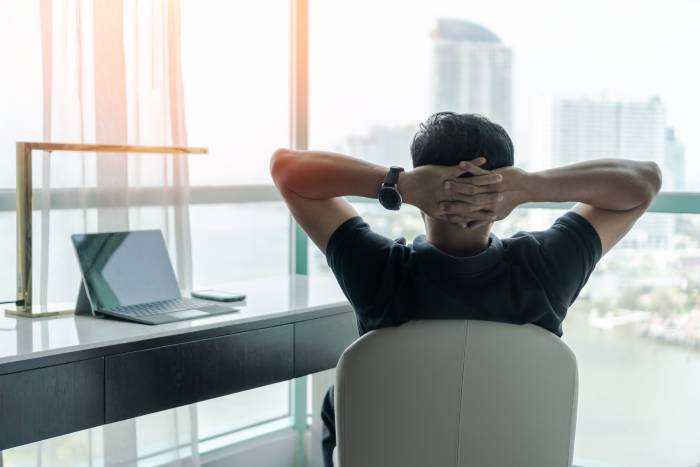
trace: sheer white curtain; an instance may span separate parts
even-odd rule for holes
[[[108,144],[187,146],[187,138],[180,53],[180,0],[40,0],[41,44],[43,81],[43,136],[45,141]],[[50,209],[50,199],[56,188],[78,188],[82,209],[72,230],[91,232],[159,227],[163,231],[182,288],[190,288],[192,280],[191,244],[188,205],[188,156],[117,154],[60,155],[42,156],[40,167],[41,213],[35,228],[36,241],[35,289],[41,304],[51,301],[49,283],[61,267],[52,260],[52,249],[67,248],[66,239],[60,239],[60,245],[51,244],[54,213]],[[198,465],[196,405],[127,421],[88,431],[89,465],[133,465],[138,457],[159,454],[160,462],[173,462],[177,465]],[[51,457],[54,446],[49,440],[36,446],[37,466]]]

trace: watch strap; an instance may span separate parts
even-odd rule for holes
[[[405,170],[401,167],[395,166],[391,166],[383,182],[383,186],[395,186],[398,184],[399,174]]]

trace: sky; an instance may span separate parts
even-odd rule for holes
[[[581,97],[636,100],[659,96],[666,105],[669,125],[674,127],[685,146],[689,172],[700,173],[700,126],[697,114],[700,104],[700,0],[644,1],[524,1],[510,0],[464,1],[435,0],[426,2],[356,0],[352,2],[312,0],[311,45],[311,112],[312,143],[329,147],[349,134],[362,134],[372,124],[410,124],[424,119],[430,111],[432,42],[429,35],[439,17],[451,17],[476,22],[495,32],[514,52],[514,138],[516,142],[516,157],[534,157],[538,113],[556,97]]]
[[[700,131],[696,110],[700,108],[700,0],[590,0],[582,1],[560,0],[433,0],[429,1],[397,0],[310,0],[310,143],[316,149],[334,149],[354,135],[366,134],[371,126],[414,124],[426,118],[430,111],[432,68],[432,44],[430,33],[438,17],[455,18],[479,23],[495,32],[514,53],[514,132],[517,157],[538,161],[539,113],[555,97],[584,97],[618,99],[646,99],[657,95],[666,105],[669,122],[685,146],[691,183],[690,188],[700,192]],[[193,184],[270,183],[266,162],[275,148],[288,145],[289,65],[289,0],[258,0],[254,3],[217,0],[182,0],[182,45],[187,123],[190,144],[210,147],[210,155],[191,162]],[[24,139],[41,139],[41,98],[38,1],[0,0],[0,63],[4,63],[0,81],[0,158],[11,170],[0,172],[0,187],[13,185],[13,142]],[[399,154],[397,161],[407,161],[408,154]]]

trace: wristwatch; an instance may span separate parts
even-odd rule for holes
[[[378,200],[383,207],[390,210],[399,210],[402,203],[402,198],[397,186],[400,173],[404,171],[404,169],[396,166],[391,166],[382,184],[378,194]]]

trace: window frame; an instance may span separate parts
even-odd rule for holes
[[[289,0],[291,4],[290,17],[290,100],[289,104],[290,146],[295,149],[307,149],[309,109],[308,101],[309,13],[309,0]],[[205,454],[221,449],[224,442],[229,439],[227,446],[248,442],[292,428],[297,433],[299,440],[297,448],[296,465],[304,465],[304,434],[309,428],[307,393],[309,386],[309,377],[301,377],[290,381],[289,409],[286,415],[200,439]],[[283,199],[272,184],[256,184],[252,185],[220,185],[194,186],[190,188],[190,205],[208,204],[213,205],[258,202],[279,202]],[[662,192],[652,204],[648,212],[674,214],[700,214],[700,193],[686,192]],[[309,241],[302,229],[290,217],[289,232],[290,249],[289,270],[292,274],[308,274]],[[57,189],[52,192],[51,209],[81,209],[86,207],[83,200],[87,200],[87,207],[95,207],[97,198],[96,189]],[[136,188],[138,206],[157,206],[162,204],[162,189]],[[14,189],[0,189],[0,212],[15,211],[16,194]],[[566,209],[574,203],[528,203],[520,208]],[[366,198],[351,198],[352,203],[370,203],[376,201]],[[36,210],[41,208],[39,190],[35,190]],[[575,465],[594,466],[594,462],[579,460]],[[144,459],[156,457],[162,453],[149,454]],[[171,449],[183,449],[185,445]]]

